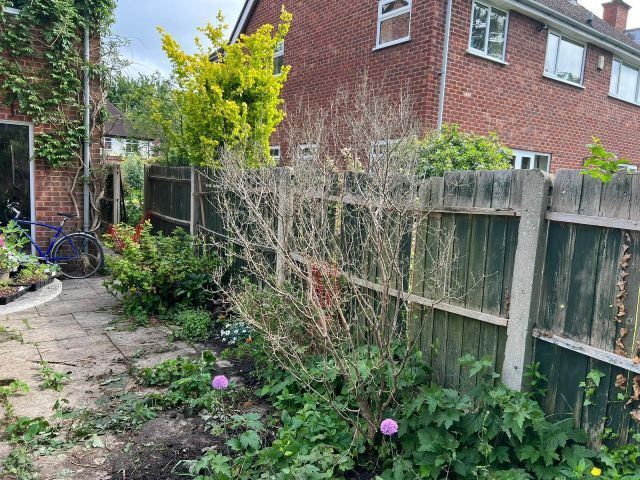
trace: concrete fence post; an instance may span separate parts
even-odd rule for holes
[[[291,210],[292,206],[291,189],[291,183],[292,177],[290,167],[282,167],[277,170],[279,174],[277,192],[278,198],[277,231],[276,260],[276,273],[277,285],[282,285],[286,280],[287,275],[284,256],[288,249],[288,237],[290,233],[291,225]]]
[[[539,306],[542,281],[542,274],[546,249],[547,224],[545,217],[549,203],[549,193],[553,178],[549,175],[536,170],[517,172],[523,176],[522,187],[521,215],[518,233],[518,240],[514,266],[505,352],[502,374],[502,380],[509,388],[522,391],[525,369],[532,360],[533,339],[532,330],[536,320]]]

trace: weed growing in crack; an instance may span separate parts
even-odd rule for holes
[[[49,363],[45,361],[41,362],[40,374],[42,378],[42,390],[53,390],[60,393],[64,387],[71,379],[70,374],[57,371],[50,367]]]

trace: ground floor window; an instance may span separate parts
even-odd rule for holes
[[[549,172],[551,163],[551,154],[513,149],[512,165],[514,169],[539,169],[545,172]]]

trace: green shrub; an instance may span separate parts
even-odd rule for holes
[[[441,132],[435,131],[419,142],[417,152],[420,160],[417,174],[424,178],[442,176],[446,171],[467,170],[503,170],[511,168],[512,151],[501,143],[495,133],[491,133],[487,136],[460,132],[458,125],[445,125]]]
[[[192,341],[204,341],[210,339],[212,332],[212,319],[210,314],[205,309],[186,309],[178,311],[173,320],[181,329],[178,335],[181,338]]]
[[[109,292],[121,295],[124,312],[145,324],[149,315],[164,316],[175,308],[185,306],[205,306],[212,298],[210,292],[215,290],[214,273],[219,263],[219,259],[213,255],[197,253],[201,246],[198,241],[182,230],[177,228],[170,236],[151,233],[151,226],[148,222],[138,233],[132,227],[121,225],[115,227],[113,238],[121,239],[123,248],[121,256],[107,257],[106,262],[112,277],[104,283]]]

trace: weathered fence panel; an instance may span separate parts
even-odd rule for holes
[[[604,429],[611,429],[622,443],[639,427],[640,404],[640,175],[618,175],[607,184],[573,171],[559,171],[555,177],[536,171],[502,171],[498,172],[454,172],[424,181],[413,195],[412,214],[401,221],[388,217],[389,240],[398,243],[404,273],[394,280],[389,294],[397,299],[397,315],[408,324],[411,339],[421,347],[438,380],[446,386],[470,389],[476,384],[457,360],[465,354],[492,359],[507,386],[524,389],[526,365],[535,360],[550,381],[544,405],[550,416],[572,417],[577,425],[591,431],[595,445]],[[279,196],[278,212],[273,212],[274,228],[291,256],[305,256],[298,228],[286,222],[288,209],[323,208],[327,213],[317,229],[331,236],[347,263],[349,281],[376,296],[382,292],[378,261],[367,252],[368,237],[357,235],[359,222],[366,222],[368,213],[358,198],[358,190],[367,180],[366,174],[339,175],[326,190],[302,199],[295,191],[295,171],[280,169],[271,173],[282,177],[274,194]],[[148,166],[145,172],[145,207],[152,212],[155,227],[165,232],[177,226],[233,243],[228,234],[213,171]],[[604,374],[593,398],[586,399],[580,384],[593,369]],[[277,248],[265,249],[265,260],[274,264],[274,273],[281,275]],[[235,262],[234,274],[243,274],[243,264]]]
[[[191,167],[169,167],[153,165],[145,167],[144,206],[144,211],[151,215],[151,222],[155,229],[167,234],[179,227],[189,230],[191,225],[192,171]]]
[[[549,388],[545,405],[548,412],[558,417],[572,416],[575,423],[591,430],[594,440],[606,429],[611,429],[623,443],[632,431],[638,431],[638,422],[632,418],[638,416],[640,404],[634,385],[640,389],[639,324],[638,292],[640,287],[640,175],[616,175],[610,183],[603,183],[574,171],[561,171],[556,175],[551,207],[547,215],[549,226],[541,302],[536,330],[535,357],[544,373],[549,379]],[[604,374],[593,398],[585,398],[584,388],[579,387],[589,372],[596,370]]]

